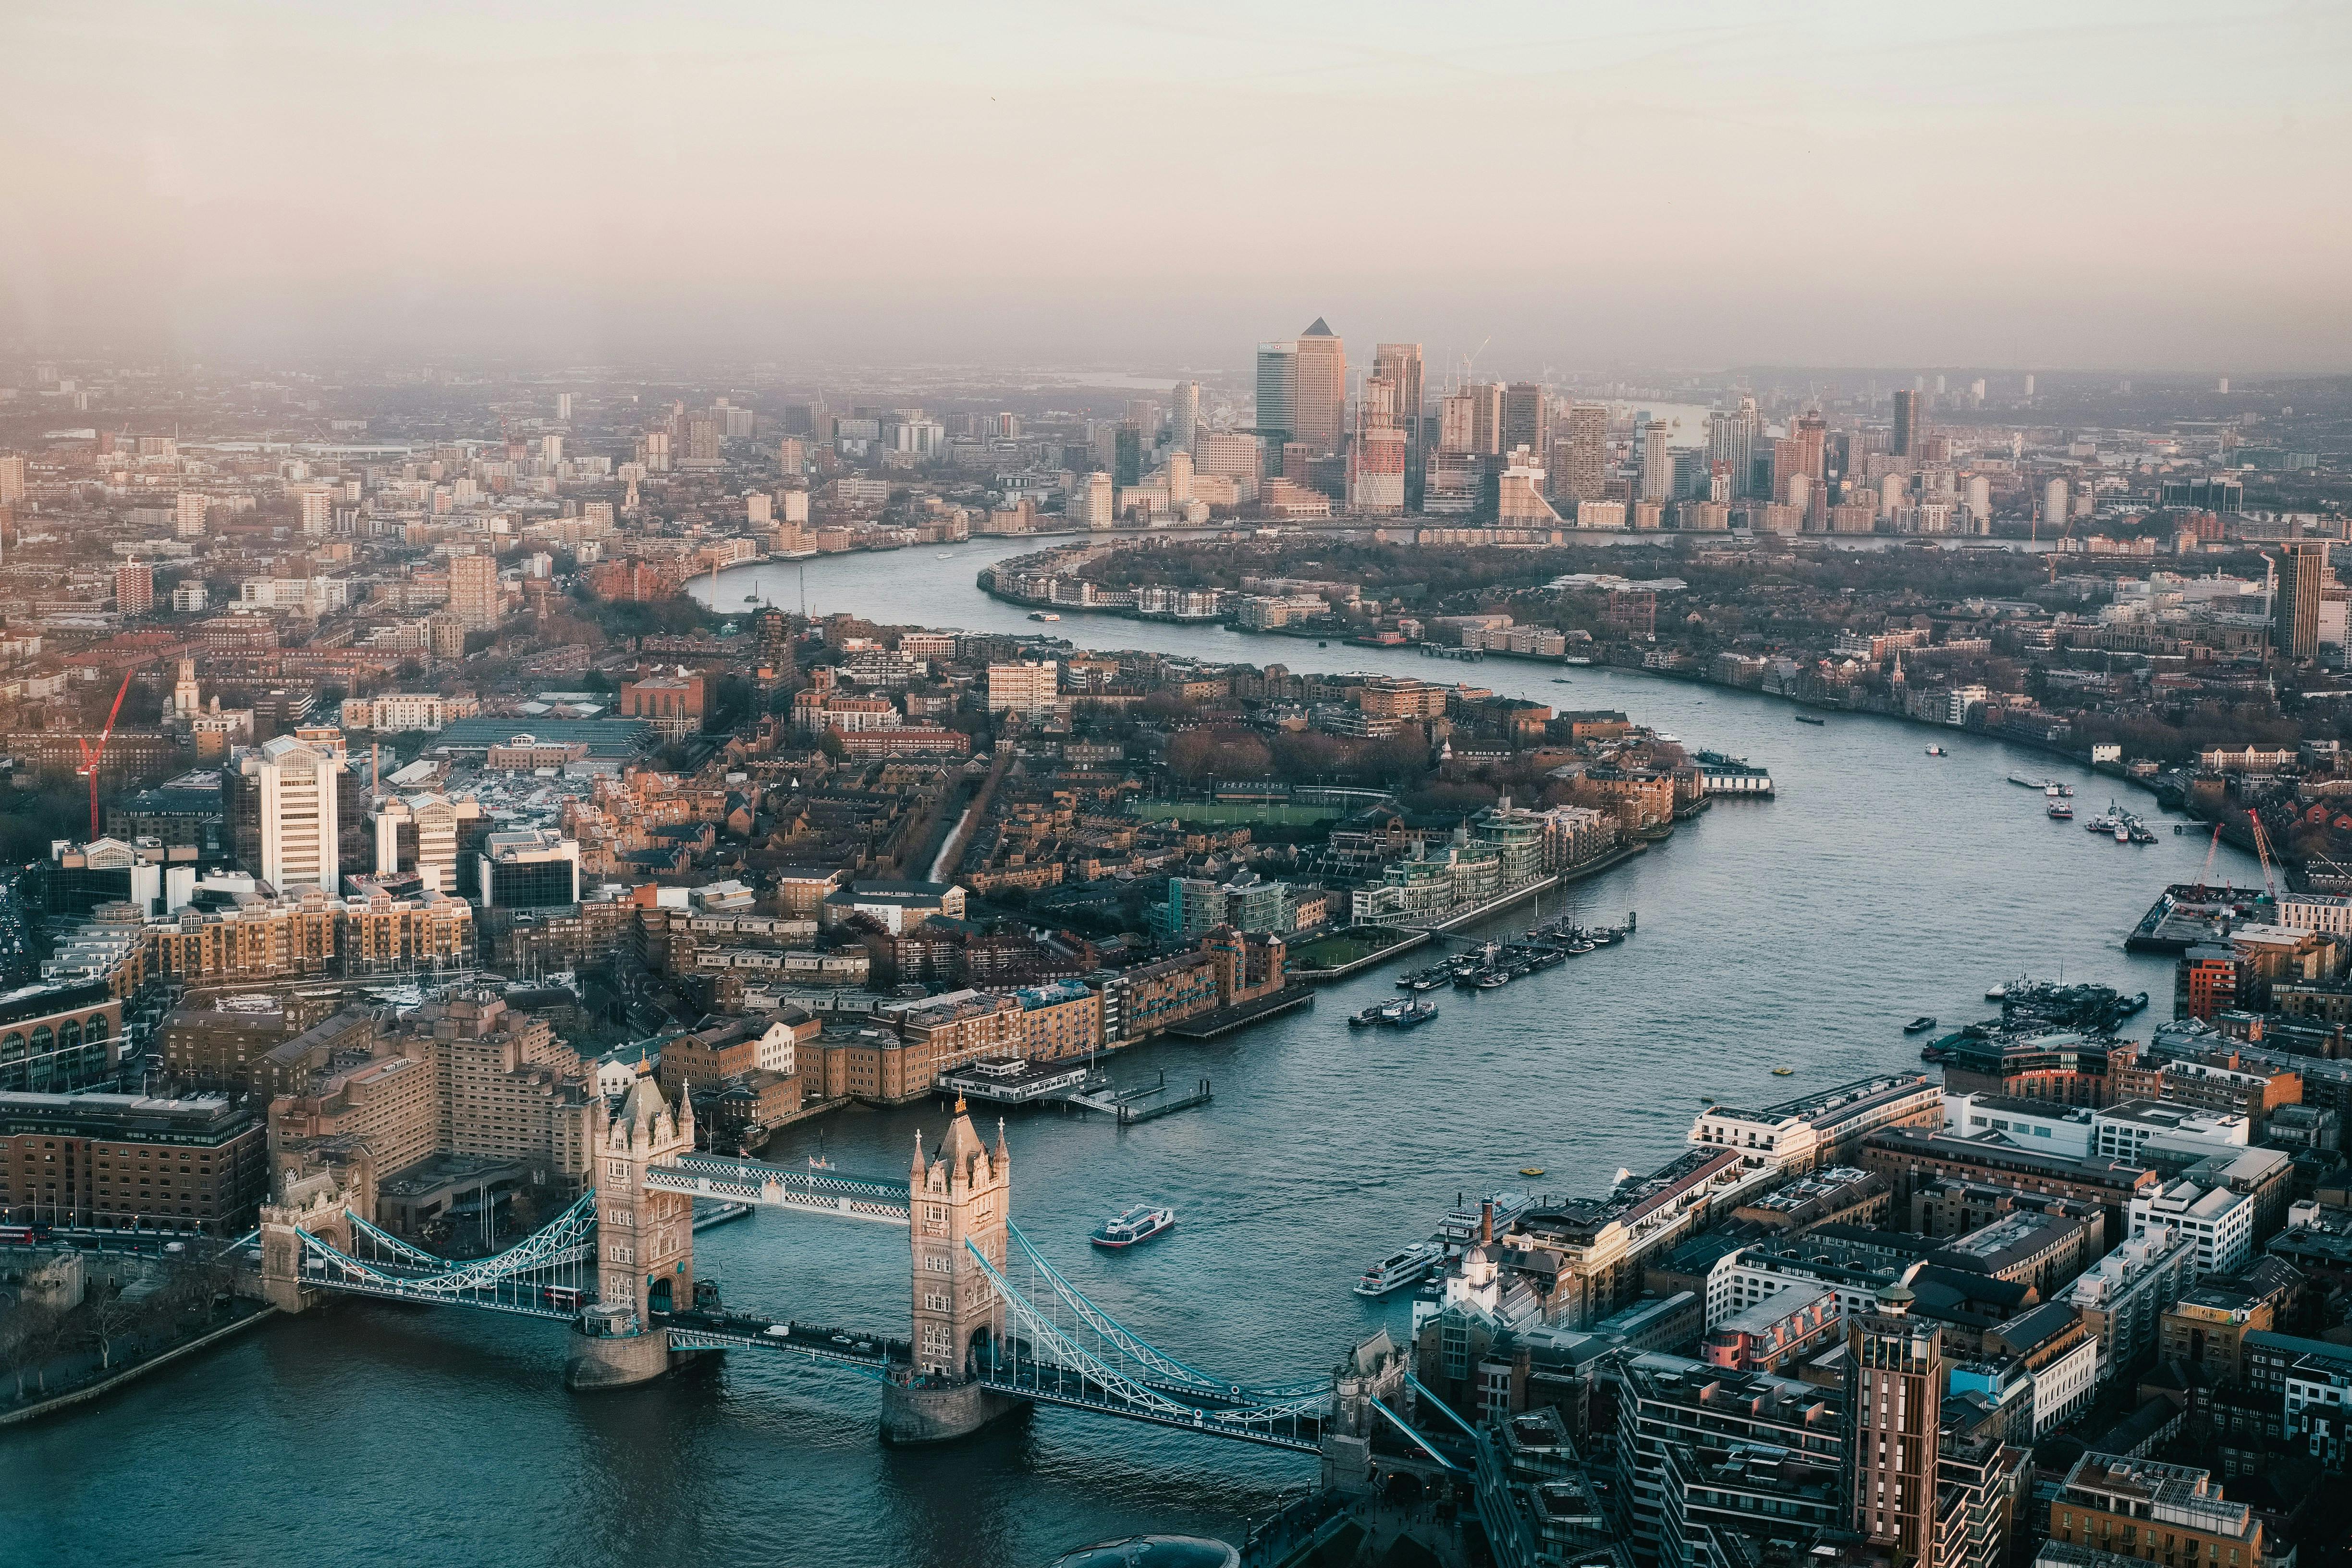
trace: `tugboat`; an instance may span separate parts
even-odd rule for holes
[[[1411,1029],[1431,1021],[1438,1016],[1439,1008],[1434,1003],[1418,1003],[1400,1007],[1394,1005],[1381,1010],[1374,1022],[1383,1026],[1400,1029]]]
[[[1089,1238],[1094,1246],[1107,1249],[1124,1249],[1152,1238],[1173,1226],[1176,1221],[1175,1210],[1169,1207],[1138,1204],[1126,1209],[1092,1234]]]
[[[1409,1005],[1402,998],[1392,1001],[1373,1005],[1349,1016],[1348,1023],[1350,1028],[1362,1028],[1383,1023],[1391,1022]]]
[[[1936,1026],[1937,1020],[1932,1016],[1920,1016],[1904,1026],[1904,1032],[1907,1035],[1914,1035],[1925,1032]]]

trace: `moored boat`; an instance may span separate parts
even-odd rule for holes
[[[1398,1250],[1377,1261],[1364,1272],[1354,1288],[1358,1295],[1373,1298],[1383,1296],[1419,1281],[1444,1258],[1443,1247],[1434,1242],[1422,1242]]]
[[[1138,1204],[1123,1211],[1089,1236],[1089,1239],[1096,1247],[1109,1249],[1123,1249],[1152,1238],[1172,1226],[1176,1221],[1175,1211],[1171,1207]]]

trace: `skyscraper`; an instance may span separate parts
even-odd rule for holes
[[[1707,456],[1711,465],[1722,465],[1730,477],[1733,489],[1744,494],[1750,466],[1754,431],[1748,410],[1716,410],[1710,413]]]
[[[1373,374],[1390,383],[1395,390],[1393,410],[1395,426],[1405,433],[1410,449],[1417,458],[1423,444],[1423,363],[1420,343],[1383,343],[1376,345]]]
[[[1170,436],[1171,449],[1189,453],[1193,449],[1198,425],[1200,384],[1192,380],[1175,384],[1171,395]]]
[[[1503,384],[1474,384],[1464,390],[1471,401],[1471,450],[1482,454],[1500,454],[1502,441],[1506,388]]]
[[[2276,568],[2276,584],[2273,603],[2273,646],[2282,657],[2300,660],[2315,658],[2318,647],[2318,620],[2323,587],[2329,574],[2327,566],[2328,541],[2298,541],[2284,543]]]
[[[1565,410],[1559,455],[1553,458],[1551,475],[1555,495],[1574,502],[1602,500],[1607,478],[1608,410],[1601,405],[1578,403]]]
[[[1537,464],[1546,462],[1550,438],[1550,409],[1547,391],[1538,384],[1521,382],[1505,386],[1499,449],[1506,454],[1523,447],[1534,454]]]
[[[1920,416],[1921,393],[1912,390],[1897,390],[1894,395],[1893,429],[1890,448],[1893,455],[1915,458],[1918,454],[1918,443],[1926,432]]]
[[[1466,454],[1475,450],[1473,400],[1467,394],[1454,394],[1442,398],[1440,404],[1437,450],[1450,454]]]
[[[1358,429],[1348,453],[1347,502],[1351,510],[1385,516],[1402,512],[1406,503],[1407,437],[1397,426],[1395,416],[1396,386],[1384,376],[1373,375],[1364,381],[1358,405]]]
[[[1643,427],[1642,444],[1640,500],[1660,501],[1673,499],[1673,468],[1667,437],[1667,426],[1664,421],[1653,420]]]
[[[1853,1528],[1872,1541],[1894,1545],[1904,1561],[1927,1568],[1938,1568],[1944,1561],[1937,1537],[1937,1482],[1944,1382],[1940,1325],[1908,1316],[1913,1292],[1896,1283],[1879,1289],[1874,1310],[1848,1318],[1848,1405],[1851,1422],[1845,1461]]]
[[[556,404],[556,417],[558,421],[569,423],[572,416],[572,395],[566,392],[557,394]]]
[[[1297,383],[1297,356],[1296,342],[1264,342],[1258,345],[1256,366],[1256,411],[1255,431],[1265,439],[1268,451],[1276,451],[1295,434]]]
[[[1344,434],[1343,415],[1346,389],[1344,341],[1332,333],[1323,319],[1318,318],[1294,345],[1296,372],[1292,438],[1306,443],[1317,456],[1341,451]]]

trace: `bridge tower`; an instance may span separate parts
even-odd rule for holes
[[[261,1294],[269,1304],[287,1313],[299,1312],[313,1303],[316,1293],[305,1286],[302,1274],[303,1247],[297,1231],[305,1232],[348,1254],[352,1248],[352,1213],[356,1212],[373,1220],[377,1198],[372,1160],[362,1146],[325,1154],[303,1148],[279,1153],[270,1198],[260,1206],[259,1227],[262,1251]]]
[[[680,1104],[673,1110],[652,1079],[641,1078],[630,1087],[620,1106],[592,1134],[592,1178],[597,1188],[598,1300],[582,1315],[566,1370],[567,1382],[577,1390],[613,1387],[645,1382],[667,1371],[671,1360],[667,1329],[658,1325],[654,1314],[692,1305],[692,1199],[685,1194],[649,1190],[645,1178],[647,1168],[694,1152],[691,1091],[682,1091]]]
[[[1015,1402],[979,1385],[976,1353],[983,1349],[995,1323],[995,1291],[971,1254],[974,1249],[1001,1270],[1004,1264],[1010,1202],[1010,1158],[1001,1120],[996,1148],[989,1151],[960,1099],[937,1159],[926,1161],[918,1132],[909,1187],[912,1285],[912,1364],[895,1371],[884,1392],[882,1426],[885,1440],[904,1444],[935,1442],[966,1435],[1017,1406]]]

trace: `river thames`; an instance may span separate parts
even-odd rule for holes
[[[1349,1032],[1346,1014],[1394,993],[1395,964],[1327,990],[1317,1006],[1210,1046],[1149,1047],[1111,1063],[1119,1079],[1212,1078],[1214,1104],[1131,1130],[1043,1112],[1011,1121],[1014,1222],[1092,1298],[1164,1349],[1240,1380],[1315,1373],[1379,1325],[1402,1331],[1411,1292],[1368,1303],[1349,1289],[1367,1261],[1429,1232],[1457,1196],[1504,1185],[1585,1194],[1675,1154],[1704,1095],[1754,1104],[1917,1062],[1901,1024],[1927,1013],[1951,1026],[1986,1015],[1985,987],[2023,971],[2150,992],[2138,1034],[2169,1013],[2171,963],[2124,954],[2120,940],[2165,882],[2193,878],[2206,852],[2202,833],[2130,848],[2044,817],[2040,795],[2003,782],[2011,772],[2070,779],[2085,818],[2121,789],[2035,752],[1875,718],[1798,726],[1779,700],[1624,673],[1493,658],[1470,668],[1401,653],[1076,615],[1045,628],[977,592],[975,569],[1036,542],[999,542],[739,569],[715,585],[722,608],[752,595],[887,622],[1064,636],[1083,646],[1467,681],[1561,708],[1605,708],[1771,769],[1777,800],[1722,803],[1661,846],[1568,894],[1588,920],[1640,912],[1638,937],[1490,994],[1443,993],[1441,1018],[1417,1032]],[[869,1383],[741,1354],[634,1391],[580,1397],[562,1389],[562,1330],[483,1314],[346,1302],[264,1328],[56,1420],[0,1435],[0,1562],[267,1564],[866,1565],[1027,1567],[1080,1542],[1151,1528],[1240,1537],[1249,1521],[1316,1477],[1313,1459],[1063,1411],[1036,1412],[944,1450],[882,1449]],[[766,1211],[697,1237],[698,1267],[739,1303],[903,1334],[909,1279],[903,1233]],[[845,1171],[903,1174],[918,1128],[935,1141],[942,1112],[853,1110],[791,1131],[770,1152],[787,1163],[820,1152]],[[1175,1232],[1130,1254],[1099,1254],[1084,1237],[1108,1213],[1146,1197],[1179,1210]]]

